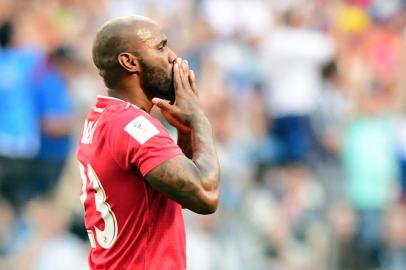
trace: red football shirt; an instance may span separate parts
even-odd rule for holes
[[[170,137],[167,131],[159,121],[135,106],[121,100],[109,97],[98,97],[95,107],[90,110],[85,121],[84,129],[79,140],[78,157],[81,176],[83,183],[80,199],[84,205],[84,215],[86,228],[89,236],[91,247],[89,254],[89,264],[92,269],[121,270],[119,269],[179,270],[186,269],[185,246],[185,231],[181,205],[168,198],[152,188],[144,178],[148,172],[165,161],[177,155],[182,154],[181,150]]]

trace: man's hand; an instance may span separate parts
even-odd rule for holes
[[[178,144],[186,155],[179,155],[167,161],[150,171],[146,177],[147,181],[156,189],[180,204],[185,208],[187,208],[197,213],[206,214],[213,213],[217,208],[219,197],[219,193],[220,169],[213,138],[211,126],[201,107],[197,94],[194,74],[189,68],[187,62],[177,59],[174,65],[174,82],[176,99],[173,105],[161,99],[155,98],[152,101],[160,110],[169,123],[178,129]]]
[[[157,98],[152,99],[153,104],[155,105],[160,109],[162,114],[168,122],[170,124],[176,128],[182,134],[190,134],[194,120],[198,117],[204,115],[198,98],[194,72],[190,70],[187,61],[177,58],[174,64],[173,70],[175,93],[176,99],[173,105],[165,100]]]

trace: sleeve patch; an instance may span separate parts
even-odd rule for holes
[[[141,144],[143,144],[151,138],[156,135],[159,134],[159,130],[144,116],[138,116],[126,125],[124,129],[130,135]]]

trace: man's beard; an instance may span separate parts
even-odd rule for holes
[[[164,69],[157,67],[151,66],[145,63],[145,62],[142,58],[140,62],[143,73],[142,71],[141,81],[140,79],[141,86],[145,93],[148,99],[152,100],[152,98],[156,97],[168,100],[174,103],[175,99],[175,91],[173,83],[173,73],[171,72],[168,74]]]

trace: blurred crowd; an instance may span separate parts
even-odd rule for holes
[[[222,170],[220,207],[214,216],[199,216],[186,211],[188,270],[374,270],[406,270],[406,0],[400,0],[54,0],[0,0],[0,270],[86,269],[88,242],[85,232],[79,195],[81,179],[75,156],[76,140],[88,108],[93,105],[96,96],[106,94],[106,89],[91,59],[91,48],[96,29],[109,18],[134,14],[148,16],[161,24],[167,34],[169,46],[181,57],[187,59],[196,74],[201,101],[212,123]]]

